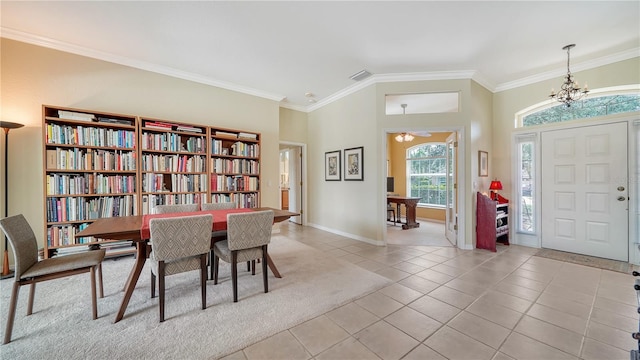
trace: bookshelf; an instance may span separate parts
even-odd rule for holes
[[[45,239],[44,256],[48,258],[57,254],[85,250],[89,247],[107,245],[102,239],[88,238],[74,238],[75,234],[96,219],[104,217],[134,215],[138,213],[137,117],[74,109],[43,106],[44,198]],[[108,242],[108,256],[132,252],[134,249],[129,242]]]
[[[260,206],[260,194],[259,190],[260,176],[260,134],[235,130],[211,127],[210,132],[210,147],[209,168],[210,177],[209,190],[211,197],[211,202],[215,203],[224,202],[236,202],[240,208],[252,208]]]
[[[147,118],[140,118],[140,181],[142,214],[153,213],[153,209],[156,205],[169,204],[189,204],[205,202],[208,190],[207,155],[207,145],[208,127]]]

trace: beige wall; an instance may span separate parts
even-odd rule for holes
[[[307,113],[302,112],[285,108],[280,108],[279,127],[280,132],[279,137],[280,141],[300,143],[306,143],[308,130]]]
[[[197,124],[210,125],[258,132],[262,134],[261,163],[261,201],[264,206],[278,207],[279,152],[278,148],[280,111],[278,102],[97,60],[9,40],[1,39],[1,58],[2,120],[24,123],[27,127],[11,132],[9,155],[9,215],[23,213],[34,229],[40,246],[43,246],[44,231],[41,111],[42,104],[150,117]]]
[[[430,143],[444,143],[451,132],[441,132],[437,133],[433,132],[431,137],[424,137],[416,136],[414,140],[410,142],[404,142],[400,143],[394,140],[395,133],[388,135],[388,144],[391,174],[394,178],[395,186],[395,193],[401,196],[407,196],[406,191],[406,151],[410,148],[421,144]],[[445,209],[418,207],[416,211],[417,218],[434,220],[445,222]],[[401,211],[404,213],[404,206]]]

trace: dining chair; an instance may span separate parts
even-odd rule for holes
[[[262,259],[262,268],[264,288],[264,293],[268,292],[267,262],[268,244],[270,242],[274,217],[274,212],[270,210],[231,214],[227,214],[227,240],[215,242],[213,249],[214,253],[213,261],[214,273],[214,285],[217,284],[219,259],[223,260],[231,265],[234,302],[237,302],[238,295],[237,284],[237,262],[253,261],[257,259]]]
[[[207,214],[206,215],[186,216],[167,218],[156,218],[149,221],[151,252],[150,256],[151,272],[151,298],[155,297],[155,288],[156,276],[158,277],[159,299],[159,314],[160,322],[164,322],[165,304],[165,280],[166,276],[200,269],[202,309],[206,308],[207,255],[210,249],[210,243],[213,215]]]
[[[161,214],[181,212],[194,212],[199,211],[199,203],[193,204],[184,204],[162,205],[156,205],[154,209],[154,214]]]
[[[226,239],[226,229],[221,231],[212,231],[211,248],[209,257],[211,266],[210,265],[210,270],[209,279],[213,279],[214,275],[213,260],[214,255],[213,251],[213,247],[216,241],[222,241]],[[217,203],[201,203],[201,209],[205,211],[212,210],[220,210],[233,209],[237,208],[237,204],[234,202],[221,202]],[[251,271],[251,262],[247,262],[247,271]],[[255,264],[254,262],[253,273],[255,275]]]
[[[11,338],[20,286],[31,285],[27,308],[27,316],[32,315],[36,283],[68,276],[89,272],[91,281],[92,318],[97,320],[96,279],[96,268],[98,272],[101,299],[103,295],[103,288],[101,264],[105,256],[105,249],[94,250],[61,256],[57,256],[39,261],[38,256],[38,247],[36,238],[31,227],[22,214],[4,218],[0,220],[0,225],[13,250],[15,269],[15,277],[10,302],[3,344],[9,343]]]

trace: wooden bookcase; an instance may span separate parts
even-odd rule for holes
[[[125,115],[43,105],[43,147],[45,243],[44,254],[46,258],[59,254],[99,247],[107,248],[108,256],[133,253],[135,249],[129,241],[82,238],[76,239],[74,235],[96,219],[105,217],[150,214],[155,205],[215,202],[236,202],[240,208],[260,207],[260,134],[251,132]]]
[[[58,253],[87,250],[87,245],[95,247],[103,244],[110,256],[134,251],[130,242],[104,242],[100,239],[90,238],[74,238],[75,234],[97,218],[138,214],[138,153],[137,118],[132,116],[47,106],[43,106],[43,130],[45,247],[44,256],[48,258]]]
[[[240,208],[254,208],[260,206],[260,134],[235,130],[211,127],[210,132],[210,186],[211,202],[236,202]]]
[[[140,184],[142,204],[142,214],[153,213],[153,209],[156,205],[167,204],[189,204],[206,202],[208,188],[207,155],[207,146],[208,128],[203,126],[180,123],[171,121],[143,118],[140,121],[140,159],[141,177]]]

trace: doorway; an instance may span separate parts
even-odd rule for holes
[[[387,221],[384,231],[386,244],[410,245],[455,246],[465,248],[460,246],[458,222],[462,220],[459,216],[459,200],[462,195],[458,193],[461,170],[459,154],[461,150],[459,146],[462,129],[422,129],[418,130],[394,129],[385,131],[385,148],[387,167],[384,184],[390,177],[394,182],[394,195],[405,197],[420,197],[429,200],[418,206],[416,219],[421,226],[417,228],[402,230],[400,224],[395,224],[391,221]],[[414,165],[408,165],[407,153],[418,151],[422,145],[435,149],[433,154],[422,159],[410,161],[416,165],[438,170],[431,171],[427,178],[417,179],[411,169]],[[395,137],[400,133],[411,133],[413,140],[399,142]],[[396,216],[405,221],[406,211],[403,205]],[[385,185],[385,201],[388,193]]]
[[[280,209],[302,214],[299,216],[292,216],[289,221],[300,225],[304,225],[304,190],[305,186],[304,181],[305,168],[304,163],[304,144],[288,143],[280,143],[280,179],[279,183],[280,195]]]

